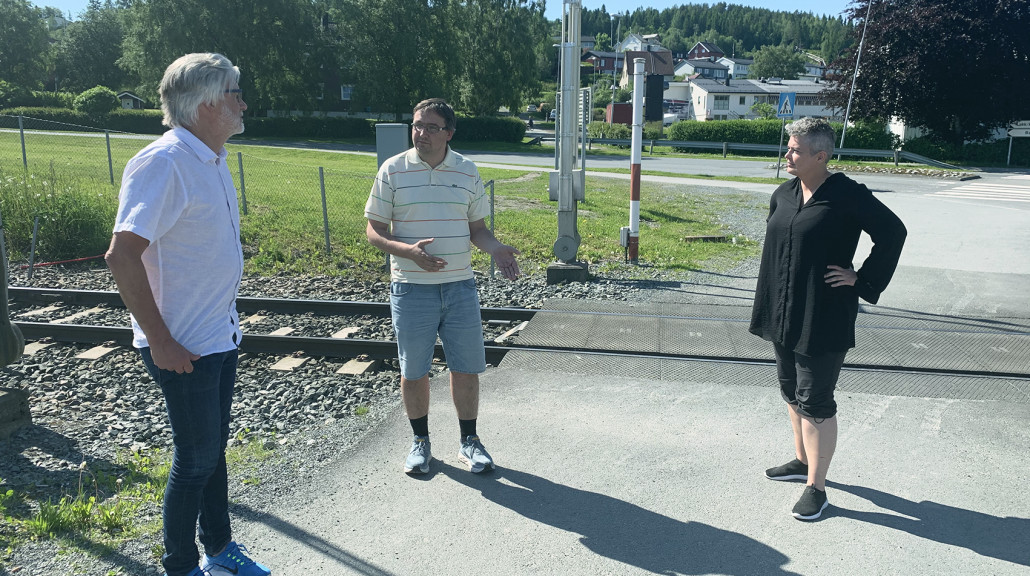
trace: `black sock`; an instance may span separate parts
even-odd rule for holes
[[[468,436],[472,436],[476,435],[476,424],[477,420],[473,419],[465,420],[459,419],[459,421],[461,440],[464,441]]]
[[[409,420],[413,431],[416,436],[429,436],[428,421],[428,414],[420,418],[410,419]]]

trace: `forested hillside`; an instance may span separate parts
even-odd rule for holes
[[[839,56],[850,44],[851,23],[840,17],[818,16],[810,13],[779,11],[723,3],[682,5],[660,11],[653,8],[640,8],[626,15],[613,17],[603,6],[595,10],[585,9],[582,13],[582,29],[584,35],[618,36],[612,28],[618,28],[621,20],[621,36],[634,32],[645,34],[660,33],[663,46],[675,52],[686,52],[698,41],[714,42],[729,55],[747,56],[764,46],[789,46],[820,55],[829,62]]]

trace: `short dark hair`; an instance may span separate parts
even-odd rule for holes
[[[449,131],[455,131],[456,117],[453,109],[443,98],[429,98],[420,102],[414,107],[413,114],[423,110],[427,110],[438,114],[444,121],[444,128]]]

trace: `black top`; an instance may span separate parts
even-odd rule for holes
[[[875,304],[895,271],[907,232],[901,220],[863,185],[839,172],[828,177],[806,204],[802,205],[803,195],[799,177],[779,185],[772,195],[750,330],[754,334],[805,355],[845,351],[855,346],[855,325],[859,297]],[[823,280],[829,265],[851,268],[860,236],[863,231],[869,234],[874,244],[869,256],[858,270],[855,286],[832,287]]]

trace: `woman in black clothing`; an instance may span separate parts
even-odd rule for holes
[[[805,118],[788,125],[787,171],[796,177],[778,187],[772,195],[750,331],[774,344],[779,383],[793,429],[796,458],[787,464],[768,469],[765,476],[774,480],[804,480],[808,485],[791,513],[800,520],[816,520],[827,506],[825,479],[837,442],[836,404],[832,395],[847,351],[855,345],[855,326],[859,297],[875,304],[895,271],[906,235],[906,228],[898,217],[870,193],[869,189],[840,173],[831,174],[826,167],[833,152],[835,135],[828,121]],[[873,249],[858,271],[852,265],[862,231],[872,238]]]

